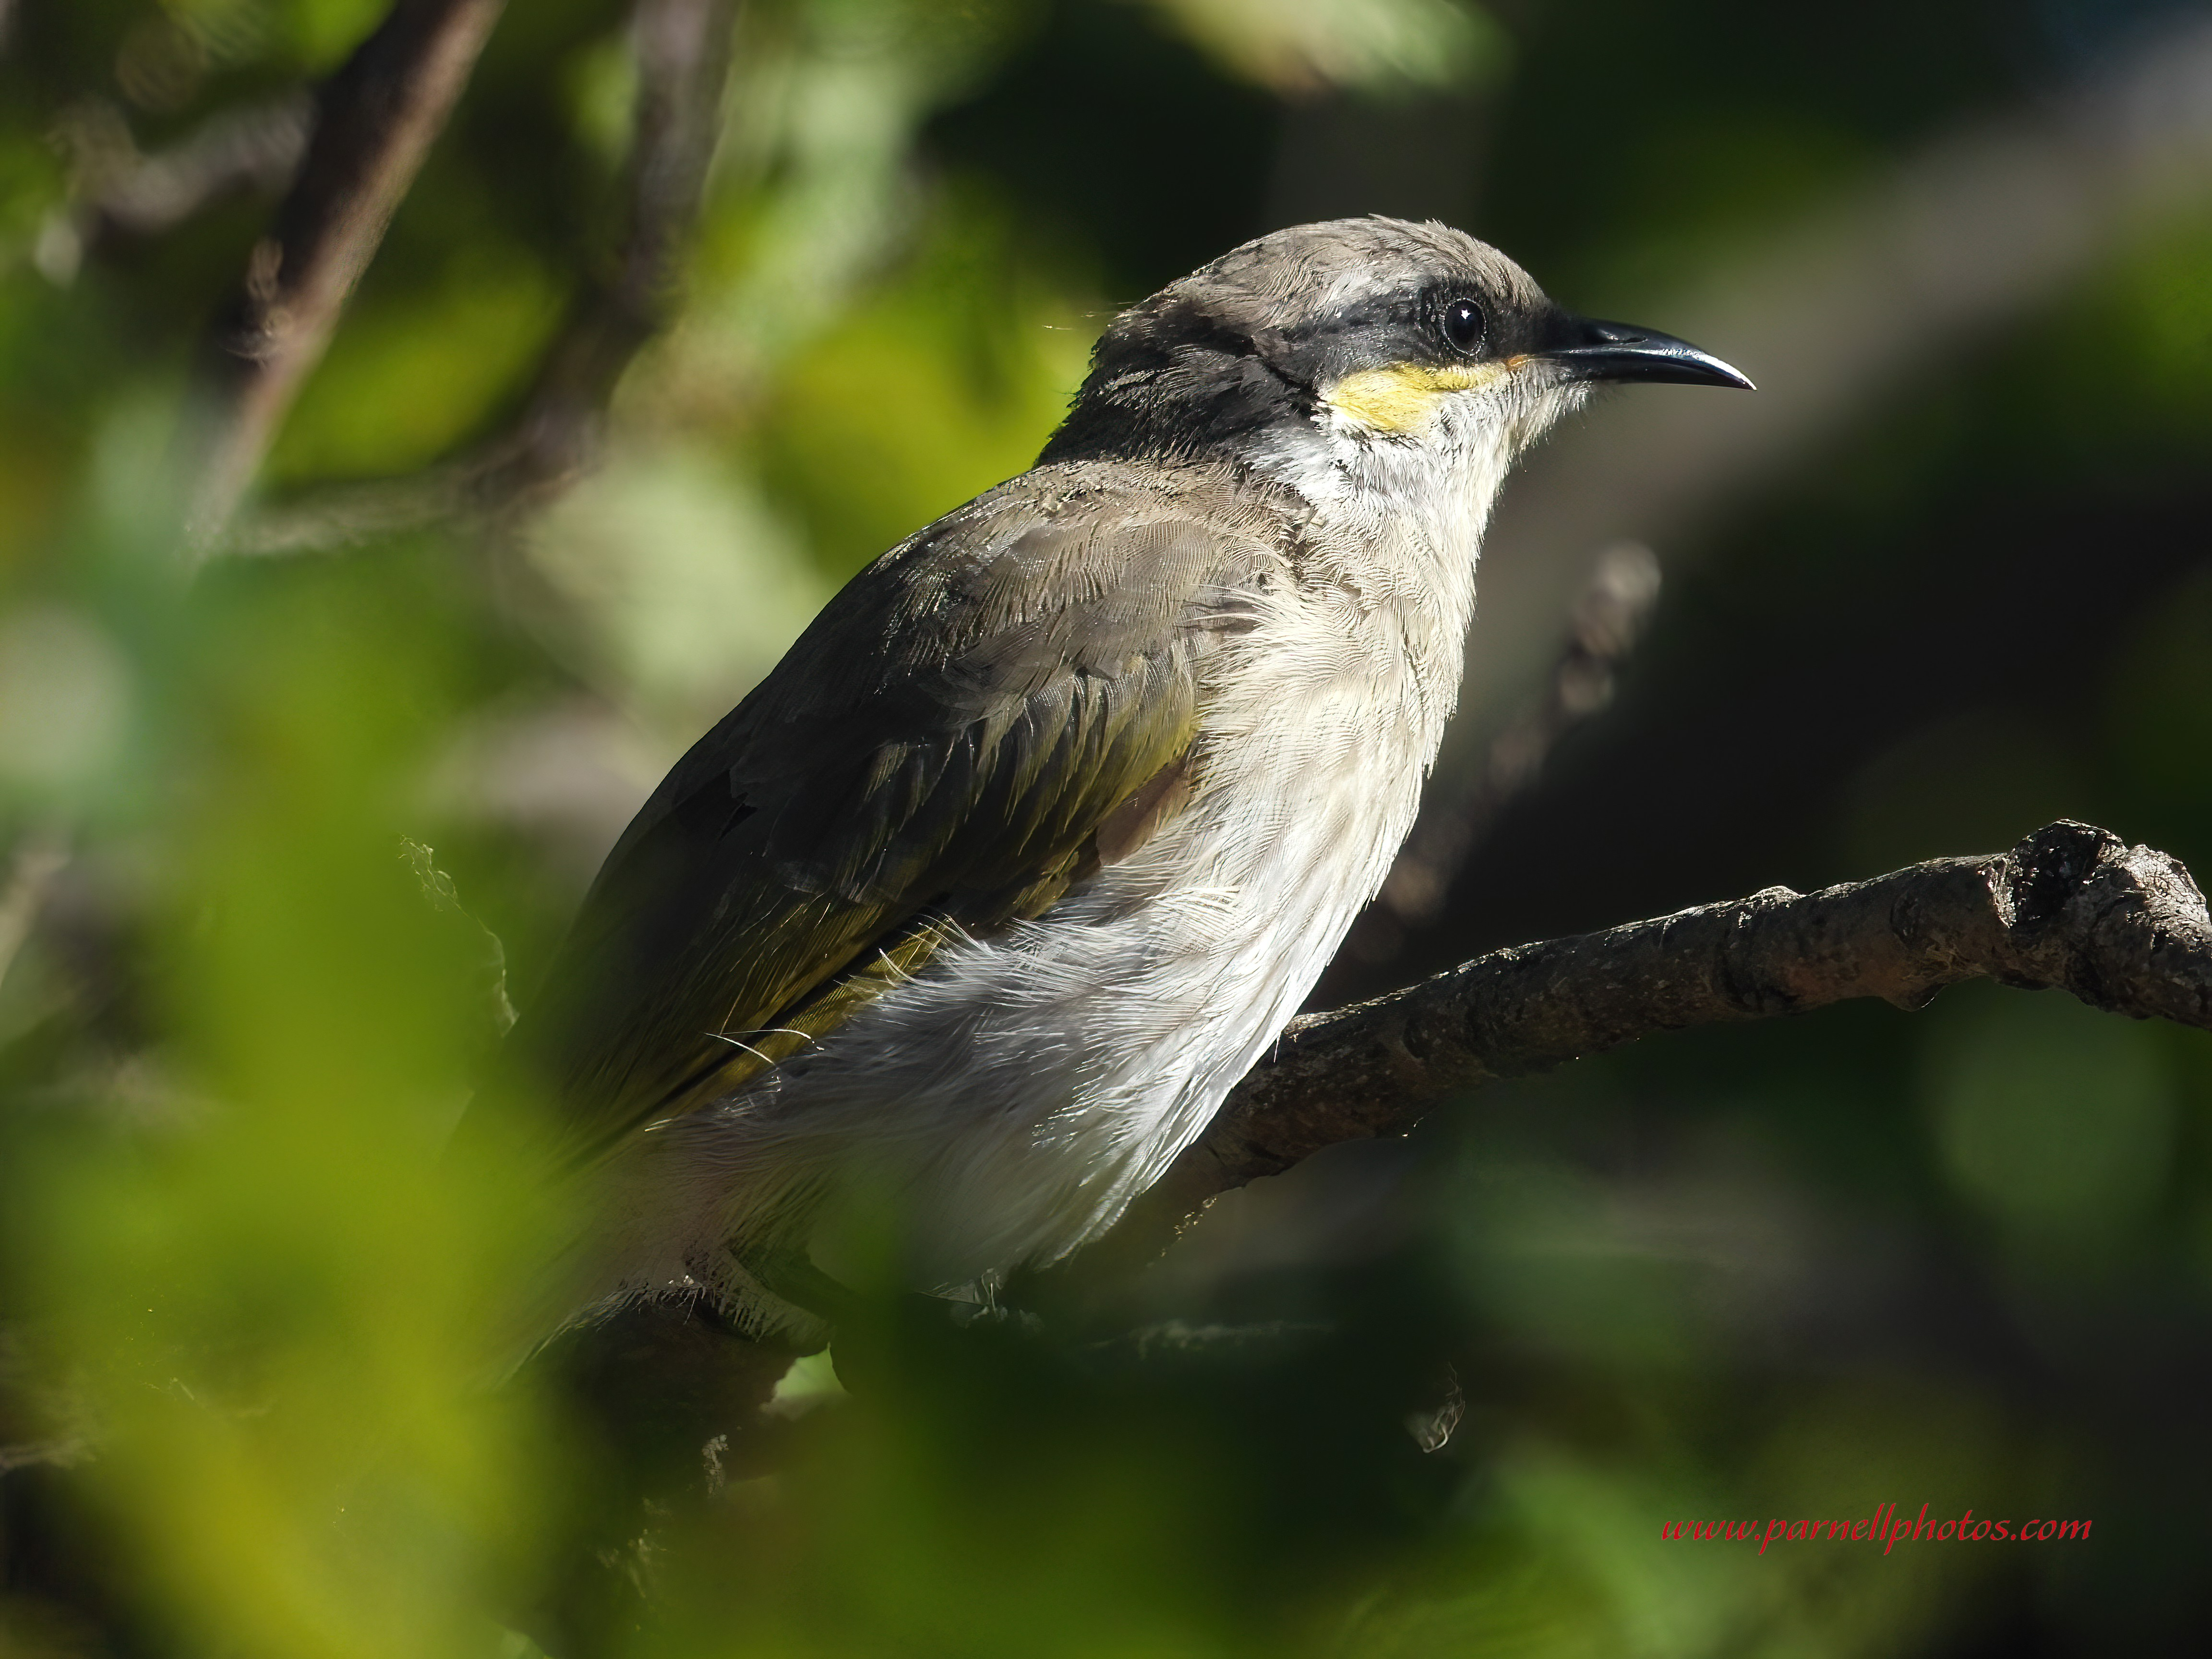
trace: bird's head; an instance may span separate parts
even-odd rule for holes
[[[1525,272],[1494,248],[1450,228],[1376,217],[1292,227],[1244,244],[1118,316],[1096,347],[1091,370],[1043,461],[1097,458],[1178,459],[1214,453],[1276,455],[1318,434],[1338,453],[1384,451],[1432,462],[1492,462],[1496,471],[1600,382],[1646,380],[1750,387],[1737,370],[1686,342],[1643,328],[1580,318],[1551,301]]]

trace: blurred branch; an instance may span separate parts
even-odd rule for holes
[[[478,510],[502,507],[569,483],[596,459],[615,386],[637,352],[675,319],[683,260],[701,210],[708,170],[720,132],[737,0],[639,0],[633,25],[638,80],[624,239],[608,276],[593,287],[550,350],[520,418],[480,455],[470,488]]]
[[[638,0],[632,25],[638,72],[634,137],[626,173],[625,218],[621,241],[603,275],[588,287],[542,359],[535,381],[519,413],[502,430],[459,459],[415,477],[321,493],[307,501],[260,515],[230,539],[228,550],[270,555],[331,547],[458,517],[489,517],[540,504],[579,477],[597,459],[615,388],[636,354],[674,319],[680,292],[681,266],[701,210],[710,165],[720,133],[737,0]]]
[[[4,888],[0,888],[0,982],[3,982],[19,952],[30,936],[48,889],[70,860],[69,837],[57,827],[33,828],[22,836],[13,854]]]
[[[312,132],[313,112],[310,100],[302,93],[215,114],[173,145],[151,153],[141,152],[122,113],[105,100],[89,100],[67,112],[57,133],[72,156],[76,200],[52,215],[40,233],[36,257],[42,272],[58,283],[70,281],[88,249],[116,240],[152,238],[166,233],[214,202],[242,191],[276,194],[293,179]]]
[[[204,344],[200,374],[196,493],[190,532],[203,545],[220,532],[252,479],[300,385],[321,356],[343,308],[470,76],[505,0],[398,0],[384,21],[317,93],[315,127],[300,171],[270,231],[252,249],[242,283],[220,313]]]
[[[240,191],[276,191],[294,179],[313,132],[313,107],[301,95],[216,115],[174,146],[138,156],[134,166],[108,181],[88,204],[95,216],[92,235],[155,236],[171,229],[212,201]]]
[[[94,1449],[90,1440],[82,1436],[44,1441],[0,1443],[0,1476],[17,1469],[40,1467],[69,1468],[89,1461]]]
[[[1923,1006],[1944,986],[1983,976],[2024,988],[2061,988],[2103,1010],[2212,1030],[2212,915],[2186,868],[2167,855],[2084,824],[2060,822],[2033,833],[2004,854],[1939,860],[1802,896],[1784,887],[1585,935],[1500,950],[1383,998],[1293,1022],[1276,1050],[1243,1080],[1205,1133],[1098,1248],[1104,1267],[1140,1260],[1221,1192],[1279,1172],[1336,1142],[1403,1133],[1437,1097],[1536,1072],[1662,1032],[1801,1012],[1849,999],[1878,997],[1909,1010]]]
[[[1566,735],[1611,704],[1617,668],[1636,645],[1655,611],[1662,580],[1656,556],[1642,544],[1624,541],[1601,552],[1572,609],[1570,629],[1540,695],[1527,704],[1489,744],[1482,763],[1456,790],[1443,787],[1427,804],[1373,904],[1358,920],[1344,946],[1344,956],[1368,967],[1385,965],[1399,955],[1409,934],[1437,920],[1463,864],[1508,803],[1534,783],[1550,753]]]

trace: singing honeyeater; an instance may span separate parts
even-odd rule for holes
[[[954,1291],[1063,1255],[1101,1233],[1190,1141],[1297,1007],[1407,836],[1460,682],[1482,526],[1512,460],[1601,380],[1750,385],[1720,361],[1670,336],[1568,314],[1500,252],[1450,228],[1376,218],[1295,227],[1243,245],[1118,316],[1068,414],[1033,468],[921,529],[850,581],[758,687],[678,763],[611,851],[537,1002],[509,1039],[507,1076],[554,1101],[563,1164],[579,1182],[574,1243],[552,1292],[556,1321],[637,1295],[704,1295],[750,1333],[818,1339],[844,1277],[890,1265],[911,1288]]]

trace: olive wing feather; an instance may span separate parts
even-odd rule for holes
[[[958,509],[880,559],[840,592],[763,684],[685,755],[608,856],[536,1004],[509,1039],[510,1064],[556,1101],[562,1156],[592,1162],[645,1123],[705,1105],[839,1023],[872,995],[919,967],[951,928],[980,932],[1042,912],[1098,863],[1101,826],[1122,806],[1113,839],[1158,816],[1163,772],[1186,761],[1221,643],[1251,625],[1250,599],[1283,558],[1284,528],[1267,506],[1223,488],[1186,495],[1079,474],[1048,489],[1034,473]]]

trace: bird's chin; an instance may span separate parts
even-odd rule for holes
[[[1594,389],[1592,383],[1549,373],[1539,378],[1533,376],[1516,402],[1519,405],[1509,423],[1512,454],[1516,458],[1542,439],[1556,424],[1583,406],[1589,400]]]

